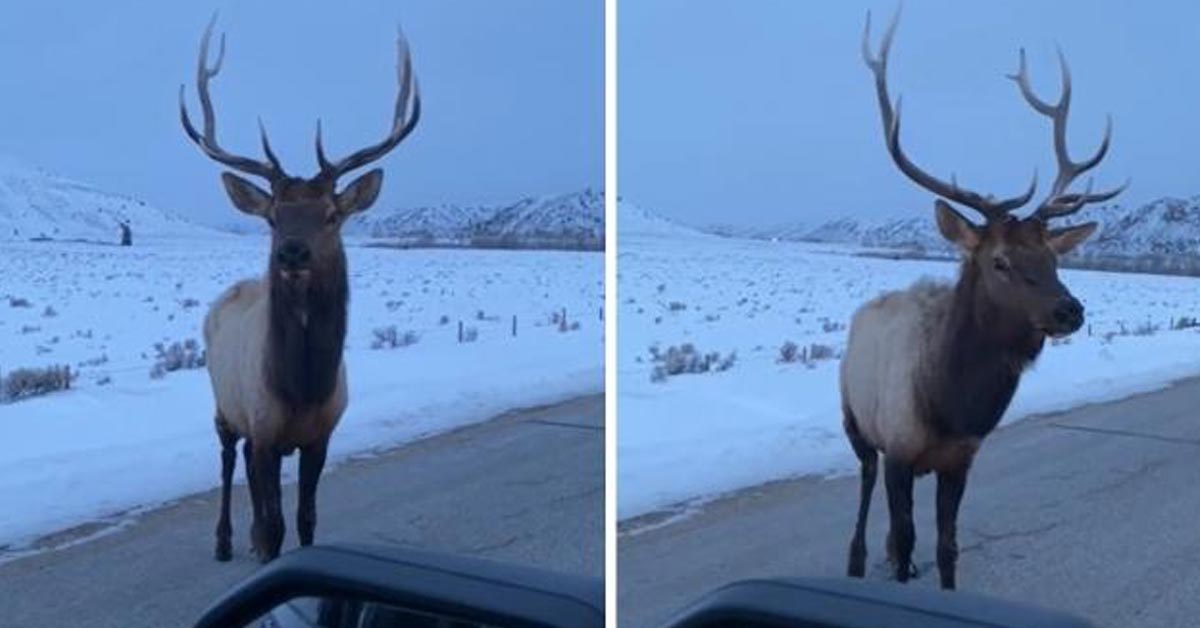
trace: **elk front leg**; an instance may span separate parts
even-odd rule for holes
[[[220,512],[216,532],[216,541],[215,556],[216,560],[224,562],[230,560],[232,556],[231,538],[232,532],[230,517],[230,507],[232,478],[235,468],[237,455],[236,448],[238,437],[219,414],[216,419],[216,428],[221,447],[221,478],[222,482]]]
[[[285,532],[285,526],[281,510],[280,473],[282,458],[272,445],[261,446],[255,442],[252,454],[252,463],[254,470],[254,488],[252,495],[258,503],[254,533],[255,549],[260,561],[266,563],[278,556]]]
[[[262,545],[263,522],[261,493],[259,489],[260,475],[256,467],[254,457],[254,443],[248,436],[243,443],[244,466],[247,477],[247,486],[250,496],[252,511],[251,540],[251,546],[256,553]]]
[[[301,449],[299,463],[300,467],[298,493],[297,528],[301,546],[310,546],[313,542],[316,520],[316,493],[320,475],[323,469],[326,459],[328,440],[326,439]]]
[[[938,473],[937,500],[937,529],[938,533],[937,550],[937,558],[941,587],[948,590],[956,589],[956,563],[958,555],[958,549],[956,537],[956,524],[959,506],[965,490],[967,471],[967,466],[959,470]]]
[[[894,567],[897,581],[906,583],[910,577],[915,575],[911,560],[915,541],[915,532],[912,517],[912,494],[914,479],[913,467],[905,463],[888,460],[885,455],[885,478],[890,518],[890,528],[888,536],[888,553]]]

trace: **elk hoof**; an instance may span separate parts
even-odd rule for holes
[[[254,553],[259,562],[264,565],[275,559],[278,555],[278,553],[255,549]]]
[[[919,579],[920,573],[914,564],[910,564],[905,567],[896,567],[896,579],[900,582],[905,582],[911,579]]]
[[[232,556],[232,551],[230,543],[226,542],[218,542],[214,554],[216,560],[220,562],[227,562],[231,560]]]

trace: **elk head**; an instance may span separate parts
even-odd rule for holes
[[[383,173],[381,169],[373,169],[339,190],[338,179],[349,172],[378,160],[398,145],[413,131],[420,117],[420,95],[413,78],[410,50],[402,34],[398,38],[398,67],[399,89],[391,131],[385,139],[335,162],[328,159],[323,148],[320,121],[317,126],[316,149],[320,171],[312,179],[287,175],[272,149],[261,120],[259,126],[265,161],[235,155],[222,149],[216,140],[215,117],[208,82],[220,72],[225,52],[225,40],[223,34],[216,62],[209,68],[209,48],[216,15],[207,26],[201,43],[197,72],[197,86],[203,113],[203,134],[192,123],[185,104],[185,87],[180,86],[180,116],[186,134],[210,158],[234,170],[263,179],[269,186],[269,191],[231,172],[222,173],[223,184],[234,206],[245,213],[263,218],[272,230],[271,276],[299,286],[306,284],[314,268],[321,269],[325,262],[344,258],[339,228],[351,214],[368,209],[376,200],[381,188]]]
[[[1047,103],[1034,93],[1028,79],[1025,52],[1021,49],[1018,73],[1007,76],[1016,82],[1025,100],[1039,113],[1051,119],[1058,172],[1050,192],[1033,213],[1023,219],[1011,213],[1031,201],[1037,186],[1037,171],[1025,192],[1005,200],[963,189],[953,177],[948,183],[923,171],[908,158],[900,147],[900,100],[893,106],[885,84],[888,56],[899,17],[899,10],[884,33],[878,57],[870,52],[870,13],[867,18],[862,45],[863,58],[873,73],[887,149],[897,167],[912,181],[940,197],[935,204],[937,222],[941,235],[958,246],[966,256],[965,262],[977,272],[983,297],[990,305],[1018,316],[1024,316],[1034,328],[1054,337],[1074,332],[1083,324],[1083,306],[1058,279],[1058,258],[1088,238],[1098,226],[1095,222],[1057,228],[1049,226],[1050,219],[1073,214],[1089,204],[1111,200],[1128,186],[1128,182],[1110,191],[1093,193],[1090,180],[1084,192],[1071,192],[1067,189],[1082,174],[1096,167],[1108,152],[1111,134],[1110,116],[1102,142],[1092,157],[1078,163],[1069,157],[1066,145],[1066,125],[1071,99],[1071,77],[1065,58],[1059,50],[1063,89],[1058,104]],[[973,209],[985,219],[978,225],[951,206],[948,200]]]

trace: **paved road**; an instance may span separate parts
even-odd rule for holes
[[[1200,380],[1191,380],[1157,393],[1020,422],[988,437],[970,478],[960,517],[959,587],[1074,612],[1104,627],[1194,627],[1200,614]],[[719,501],[676,523],[653,528],[647,518],[621,526],[618,556],[619,612],[622,627],[654,626],[680,606],[724,582],[747,577],[782,575],[842,576],[857,503],[857,476],[838,480],[799,479],[757,487]],[[923,574],[916,586],[937,586],[934,556],[934,479],[919,479],[915,500],[917,547],[914,557]],[[886,508],[882,479],[877,483],[868,537],[868,578],[884,580]]]
[[[318,499],[317,542],[391,543],[457,552],[599,577],[603,575],[604,454],[603,397],[597,395],[542,409],[521,412],[415,443],[374,459],[344,464],[323,478]],[[234,562],[222,564],[211,559],[217,502],[216,491],[196,495],[142,517],[130,527],[92,541],[0,565],[0,626],[188,626],[212,600],[258,567],[248,552],[249,505],[244,487],[236,487],[234,509]],[[296,545],[293,518],[289,513],[285,550]],[[294,488],[285,488],[285,512],[294,513]],[[218,471],[214,448],[214,475]]]

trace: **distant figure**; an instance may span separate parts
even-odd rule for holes
[[[132,242],[131,228],[127,222],[120,222],[121,236],[120,246],[131,246]]]

